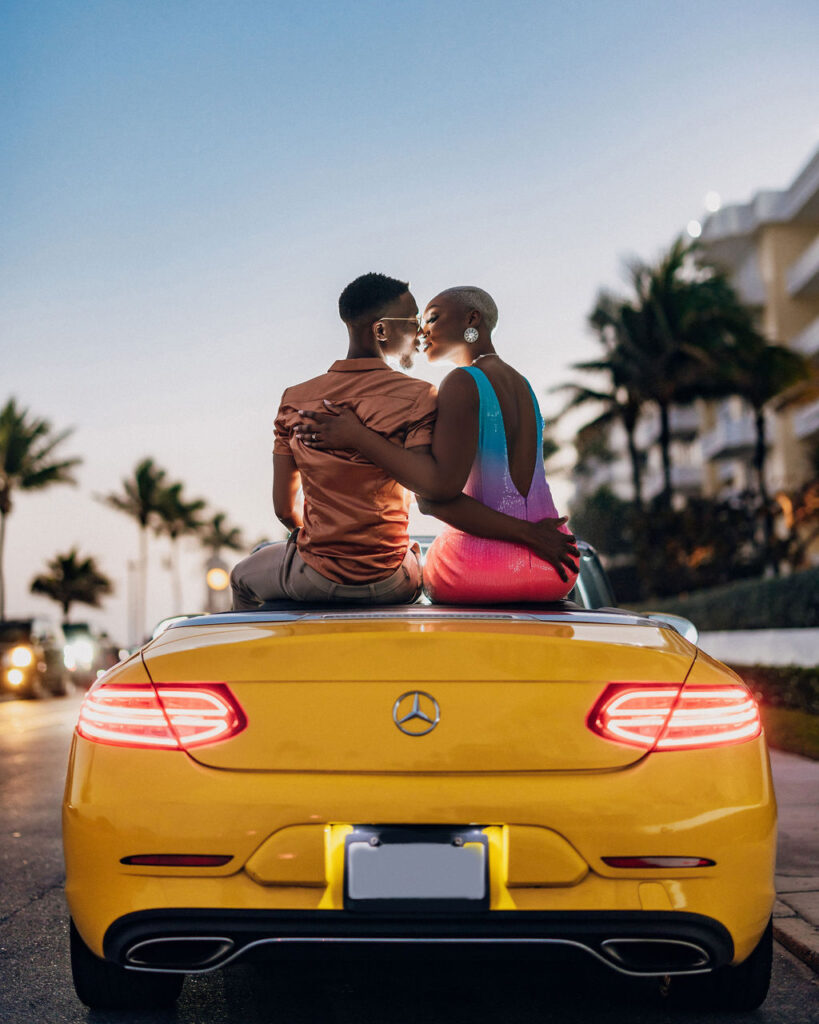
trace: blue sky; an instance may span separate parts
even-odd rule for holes
[[[11,612],[46,607],[27,594],[27,582],[51,555],[77,542],[117,580],[119,592],[98,618],[121,637],[125,628],[125,563],[136,556],[135,528],[93,501],[93,493],[114,489],[142,455],[151,455],[256,538],[275,529],[269,505],[271,423],[285,385],[322,371],[345,347],[335,305],[341,287],[366,269],[408,277],[421,302],[449,284],[476,283],[493,293],[501,310],[497,347],[529,376],[538,393],[569,376],[568,365],[594,351],[584,321],[599,286],[618,286],[621,261],[629,253],[651,258],[702,211],[705,192],[715,188],[726,201],[745,201],[760,187],[786,187],[819,143],[818,7],[809,2],[614,3],[363,3],[47,2],[5,2],[0,13],[0,94],[2,102],[0,333],[4,392],[74,433],[65,450],[85,457],[78,486],[20,498],[10,522],[6,560]],[[165,614],[170,594],[155,544],[150,616]],[[190,550],[185,584],[192,609],[201,603],[199,555]]]

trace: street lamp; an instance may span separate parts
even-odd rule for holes
[[[230,577],[227,565],[215,554],[205,562],[206,602],[206,611],[211,614],[230,610],[231,602],[229,590]]]

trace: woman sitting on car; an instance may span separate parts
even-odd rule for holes
[[[303,412],[298,434],[303,444],[322,449],[354,449],[418,495],[421,509],[451,524],[429,549],[424,566],[424,587],[433,602],[458,604],[545,602],[563,599],[575,585],[578,552],[564,518],[559,518],[546,480],[541,451],[543,423],[530,383],[498,355],[490,337],[499,317],[493,299],[479,287],[458,287],[444,290],[427,305],[420,334],[423,350],[430,361],[448,359],[459,367],[446,377],[439,390],[437,419],[430,450],[403,449],[366,427],[350,409],[327,402],[328,414]],[[486,506],[515,520],[516,543],[474,535],[481,533],[479,506]]]

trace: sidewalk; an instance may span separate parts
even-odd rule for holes
[[[774,910],[774,936],[784,946],[819,973],[819,762],[780,751],[771,751],[771,759],[779,812],[779,837],[776,879],[777,899]]]
[[[700,633],[698,644],[709,655],[730,664],[798,665],[809,667],[819,665],[819,628],[706,631]]]

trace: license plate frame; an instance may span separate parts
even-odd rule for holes
[[[489,843],[481,826],[394,826],[358,825],[345,839],[344,882],[344,907],[348,910],[375,912],[462,913],[489,910]],[[431,870],[440,872],[437,876],[424,875]]]

